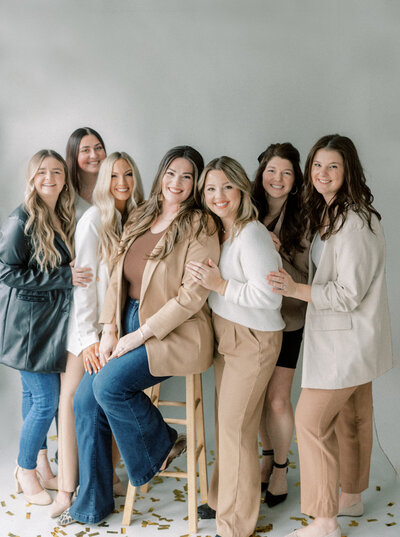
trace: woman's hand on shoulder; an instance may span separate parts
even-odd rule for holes
[[[194,281],[207,289],[212,290],[222,295],[224,295],[227,282],[221,277],[219,268],[210,258],[207,264],[194,261],[187,263],[186,267]]]
[[[72,275],[72,285],[74,286],[85,287],[92,282],[93,278],[93,274],[90,267],[75,267],[75,259],[70,264]]]
[[[271,271],[266,277],[267,282],[272,286],[273,292],[287,297],[291,297],[308,302],[312,302],[311,293],[311,285],[299,283],[296,283],[288,272],[282,268],[277,271]]]
[[[281,242],[276,234],[272,232],[269,232],[275,247],[277,252],[279,252],[281,246]]]
[[[85,372],[89,373],[91,376],[92,372],[96,374],[101,368],[103,366],[100,362],[99,342],[97,342],[85,348],[82,352],[83,363]]]

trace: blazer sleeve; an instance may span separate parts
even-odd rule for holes
[[[19,289],[49,291],[57,289],[70,289],[72,286],[72,273],[69,265],[63,265],[47,272],[41,270],[38,266],[30,264],[31,252],[30,242],[24,232],[25,222],[15,216],[10,216],[5,222],[0,233],[0,282],[10,287]]]
[[[194,282],[186,267],[185,268],[182,280],[177,296],[171,299],[158,311],[146,320],[147,325],[148,325],[157,339],[161,340],[178,326],[191,317],[201,309],[205,303],[209,294],[209,290]],[[195,261],[206,263],[210,257],[216,263],[218,263],[220,250],[218,235],[216,232],[211,237],[202,231],[197,238],[193,237],[189,242],[185,261],[185,265],[190,261]],[[168,255],[175,255],[173,252]]]
[[[229,279],[225,293],[225,298],[228,302],[232,302],[243,307],[256,308],[277,309],[281,306],[282,298],[281,296],[273,292],[271,286],[266,282],[266,275],[271,271],[277,271],[278,267],[282,266],[280,257],[275,248],[272,240],[267,230],[261,224],[258,226],[249,226],[241,232],[236,240],[240,240],[240,262],[246,281],[242,282],[234,279]]]
[[[368,225],[364,223],[363,227],[352,227],[340,230],[335,238],[336,245],[335,249],[336,269],[337,276],[335,280],[322,284],[312,284],[311,291],[312,301],[316,309],[324,310],[328,309],[339,312],[350,312],[357,308],[365,297],[385,255],[383,238],[369,229]]]
[[[99,341],[98,332],[98,308],[97,283],[99,268],[99,243],[100,239],[98,229],[95,222],[84,215],[77,225],[75,237],[75,242],[76,254],[75,265],[81,267],[89,267],[93,273],[93,280],[85,287],[76,287],[74,291],[74,306],[79,336],[83,349]]]
[[[120,261],[112,270],[104,301],[99,320],[99,324],[109,324],[116,323],[116,313],[118,298],[118,289],[119,272],[120,263],[124,262],[120,260]]]

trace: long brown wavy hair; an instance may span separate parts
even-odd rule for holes
[[[150,256],[151,259],[163,259],[171,252],[175,244],[194,233],[198,236],[203,227],[210,236],[213,232],[206,215],[200,208],[196,201],[196,197],[198,178],[204,167],[204,161],[199,152],[190,146],[178,146],[169,150],[161,161],[156,174],[148,200],[131,213],[125,225],[123,234],[116,258],[117,259],[124,253],[131,240],[145,233],[152,225],[161,213],[163,204],[162,185],[162,179],[173,160],[180,158],[184,158],[192,163],[194,176],[192,193],[181,205],[178,213],[167,229],[163,243],[159,249]],[[194,218],[200,220],[197,229],[193,229]]]
[[[49,208],[37,193],[34,184],[35,177],[44,159],[48,157],[52,157],[59,161],[63,168],[65,175],[65,185],[58,197],[55,208],[55,212],[61,223],[61,237],[69,251],[72,259],[74,254],[74,233],[76,224],[74,203],[75,197],[74,190],[69,177],[67,164],[59,154],[52,150],[45,149],[37,152],[29,161],[27,172],[27,182],[24,207],[28,215],[28,219],[25,226],[25,234],[30,237],[33,247],[32,261],[36,262],[42,271],[48,271],[58,267],[61,261],[61,256],[54,243],[55,237],[55,231]]]
[[[259,164],[252,187],[252,193],[253,201],[257,208],[259,221],[263,223],[264,219],[269,214],[269,205],[263,185],[263,174],[270,160],[274,157],[278,157],[290,161],[293,167],[294,173],[294,182],[292,190],[289,194],[285,204],[284,213],[280,234],[281,246],[289,256],[293,256],[296,251],[303,252],[304,248],[301,244],[303,238],[305,234],[304,223],[301,215],[303,180],[303,174],[300,167],[300,155],[298,150],[289,142],[271,144],[258,158]]]
[[[380,221],[381,216],[372,205],[374,198],[367,184],[363,169],[355,146],[350,138],[337,134],[323,136],[317,141],[310,151],[306,160],[304,177],[305,181],[304,193],[304,215],[312,235],[323,229],[323,215],[327,212],[329,224],[321,236],[324,241],[340,230],[344,224],[349,210],[356,212],[368,225],[372,232],[371,218],[374,213]],[[323,196],[314,188],[311,177],[312,166],[316,154],[319,149],[336,150],[342,157],[344,165],[344,183],[328,206]]]
[[[103,139],[99,133],[90,127],[83,127],[75,130],[70,136],[67,143],[66,152],[66,161],[69,171],[71,180],[74,188],[78,194],[80,191],[80,186],[78,170],[79,170],[78,163],[78,156],[80,143],[83,137],[91,134],[96,137],[106,153],[106,150]]]

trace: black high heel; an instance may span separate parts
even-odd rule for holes
[[[200,504],[197,508],[198,518],[201,519],[215,519],[216,517],[216,511],[206,503],[207,504]]]
[[[266,490],[265,497],[265,503],[271,508],[283,502],[287,498],[288,494],[288,493],[281,494],[279,495],[275,495],[269,492],[269,490]],[[279,464],[274,461],[273,466],[280,469],[286,468],[286,474],[288,471],[289,460],[288,458],[284,464]]]
[[[262,450],[262,456],[273,456],[274,454],[274,450],[272,449],[268,449],[270,450]],[[269,482],[261,481],[261,490],[262,494],[264,492],[268,489]]]

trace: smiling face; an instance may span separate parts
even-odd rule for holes
[[[110,191],[115,201],[115,207],[122,213],[125,211],[126,203],[131,196],[135,186],[135,180],[132,167],[125,159],[117,159],[113,166],[110,185]]]
[[[226,230],[234,223],[241,201],[241,191],[231,183],[225,174],[222,170],[210,170],[207,174],[204,187],[204,197],[206,204],[210,211],[217,215],[221,220]]]
[[[180,157],[175,159],[170,163],[163,176],[161,181],[162,193],[164,199],[164,203],[175,206],[179,205],[189,198],[193,190],[194,178],[194,172],[192,163],[185,158]]]
[[[101,164],[106,156],[103,146],[96,136],[89,134],[90,135],[83,136],[80,143],[78,153],[77,162],[79,169],[86,173],[97,174]]]
[[[42,162],[34,177],[33,183],[36,191],[42,200],[48,205],[54,207],[63,188],[64,187],[66,178],[64,168],[60,161],[53,157],[45,157]]]
[[[295,176],[293,166],[289,160],[276,156],[269,160],[262,174],[262,182],[264,190],[267,196],[276,199],[283,199],[285,200],[292,189],[295,181]]]
[[[311,178],[313,185],[319,194],[323,196],[327,205],[331,202],[343,185],[344,179],[344,164],[342,156],[338,151],[326,149],[321,149],[316,152],[313,160],[311,170]]]

